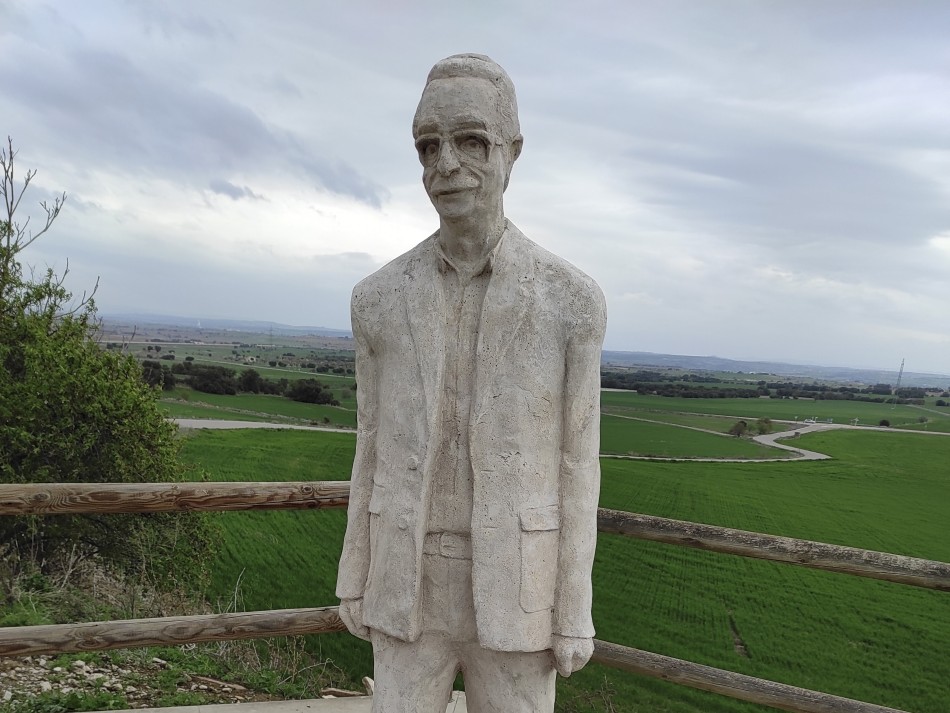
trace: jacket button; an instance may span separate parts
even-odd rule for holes
[[[404,515],[398,519],[397,524],[398,529],[405,531],[408,527],[408,520]]]
[[[418,457],[414,456],[410,456],[407,461],[407,468],[410,470],[417,470],[419,465]]]

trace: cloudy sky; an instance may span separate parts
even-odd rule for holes
[[[602,285],[610,308],[606,348],[896,369],[904,356],[909,370],[950,373],[950,2],[914,0],[717,0],[561,3],[536,0],[423,1],[209,0],[0,0],[0,133],[13,137],[21,167],[38,169],[30,204],[66,190],[68,203],[54,229],[26,252],[28,263],[70,270],[68,285],[78,294],[99,280],[100,313],[143,312],[246,319],[347,328],[349,293],[354,283],[433,232],[438,222],[422,188],[409,126],[429,67],[441,57],[466,50],[489,54],[506,68],[517,86],[525,146],[506,195],[506,213],[529,237],[580,266]]]

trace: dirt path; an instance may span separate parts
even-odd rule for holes
[[[351,429],[340,427],[314,426],[284,423],[214,419],[195,419],[176,418],[170,419],[184,429],[201,429],[220,430],[243,429],[275,429],[302,430],[339,433],[356,433],[355,429]]]
[[[751,459],[699,457],[667,457],[600,454],[603,458],[673,462],[702,462],[757,463],[813,461],[831,459],[829,455],[782,443],[776,441],[794,439],[803,434],[815,432],[840,429],[894,433],[918,433],[939,436],[950,436],[950,432],[900,430],[886,427],[860,426],[824,423],[806,425],[794,430],[755,436],[753,440],[763,445],[796,454],[791,458],[773,458]],[[171,419],[183,429],[283,429],[356,434],[355,429],[263,422],[226,420],[222,419]],[[637,417],[608,414],[626,419],[660,424],[719,435],[725,437],[733,437],[712,430]],[[795,422],[781,421],[794,424]]]

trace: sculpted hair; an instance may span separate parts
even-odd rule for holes
[[[505,124],[506,139],[511,140],[518,136],[520,132],[516,95],[512,80],[502,67],[493,60],[485,55],[470,53],[463,53],[450,56],[437,62],[430,71],[426,81],[426,86],[434,80],[467,77],[483,79],[493,84],[498,92],[501,100],[499,109]]]

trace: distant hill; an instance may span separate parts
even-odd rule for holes
[[[153,314],[126,314],[114,313],[100,315],[105,322],[138,324],[139,325],[158,325],[193,328],[214,329],[259,333],[272,333],[277,336],[314,335],[332,337],[352,337],[351,331],[317,326],[295,326],[269,321],[241,320],[187,317]]]
[[[897,371],[792,364],[776,362],[744,361],[708,356],[669,355],[644,352],[604,351],[601,356],[603,365],[670,368],[694,370],[770,375],[782,377],[798,377],[840,382],[851,382],[865,384],[887,383],[895,385],[898,377]],[[950,375],[909,372],[905,371],[901,380],[902,386],[933,387],[950,388]]]
[[[603,366],[672,368],[702,371],[756,374],[869,384],[884,383],[895,385],[899,373],[895,370],[880,370],[793,364],[778,362],[746,361],[710,356],[673,355],[645,352],[605,351],[601,354]],[[154,325],[245,332],[278,336],[293,336],[311,335],[341,338],[352,338],[351,331],[318,326],[297,326],[268,321],[242,320],[188,317],[168,315],[132,313],[100,314],[105,323],[119,323],[143,326]],[[903,386],[950,388],[950,375],[904,371],[901,382]]]

